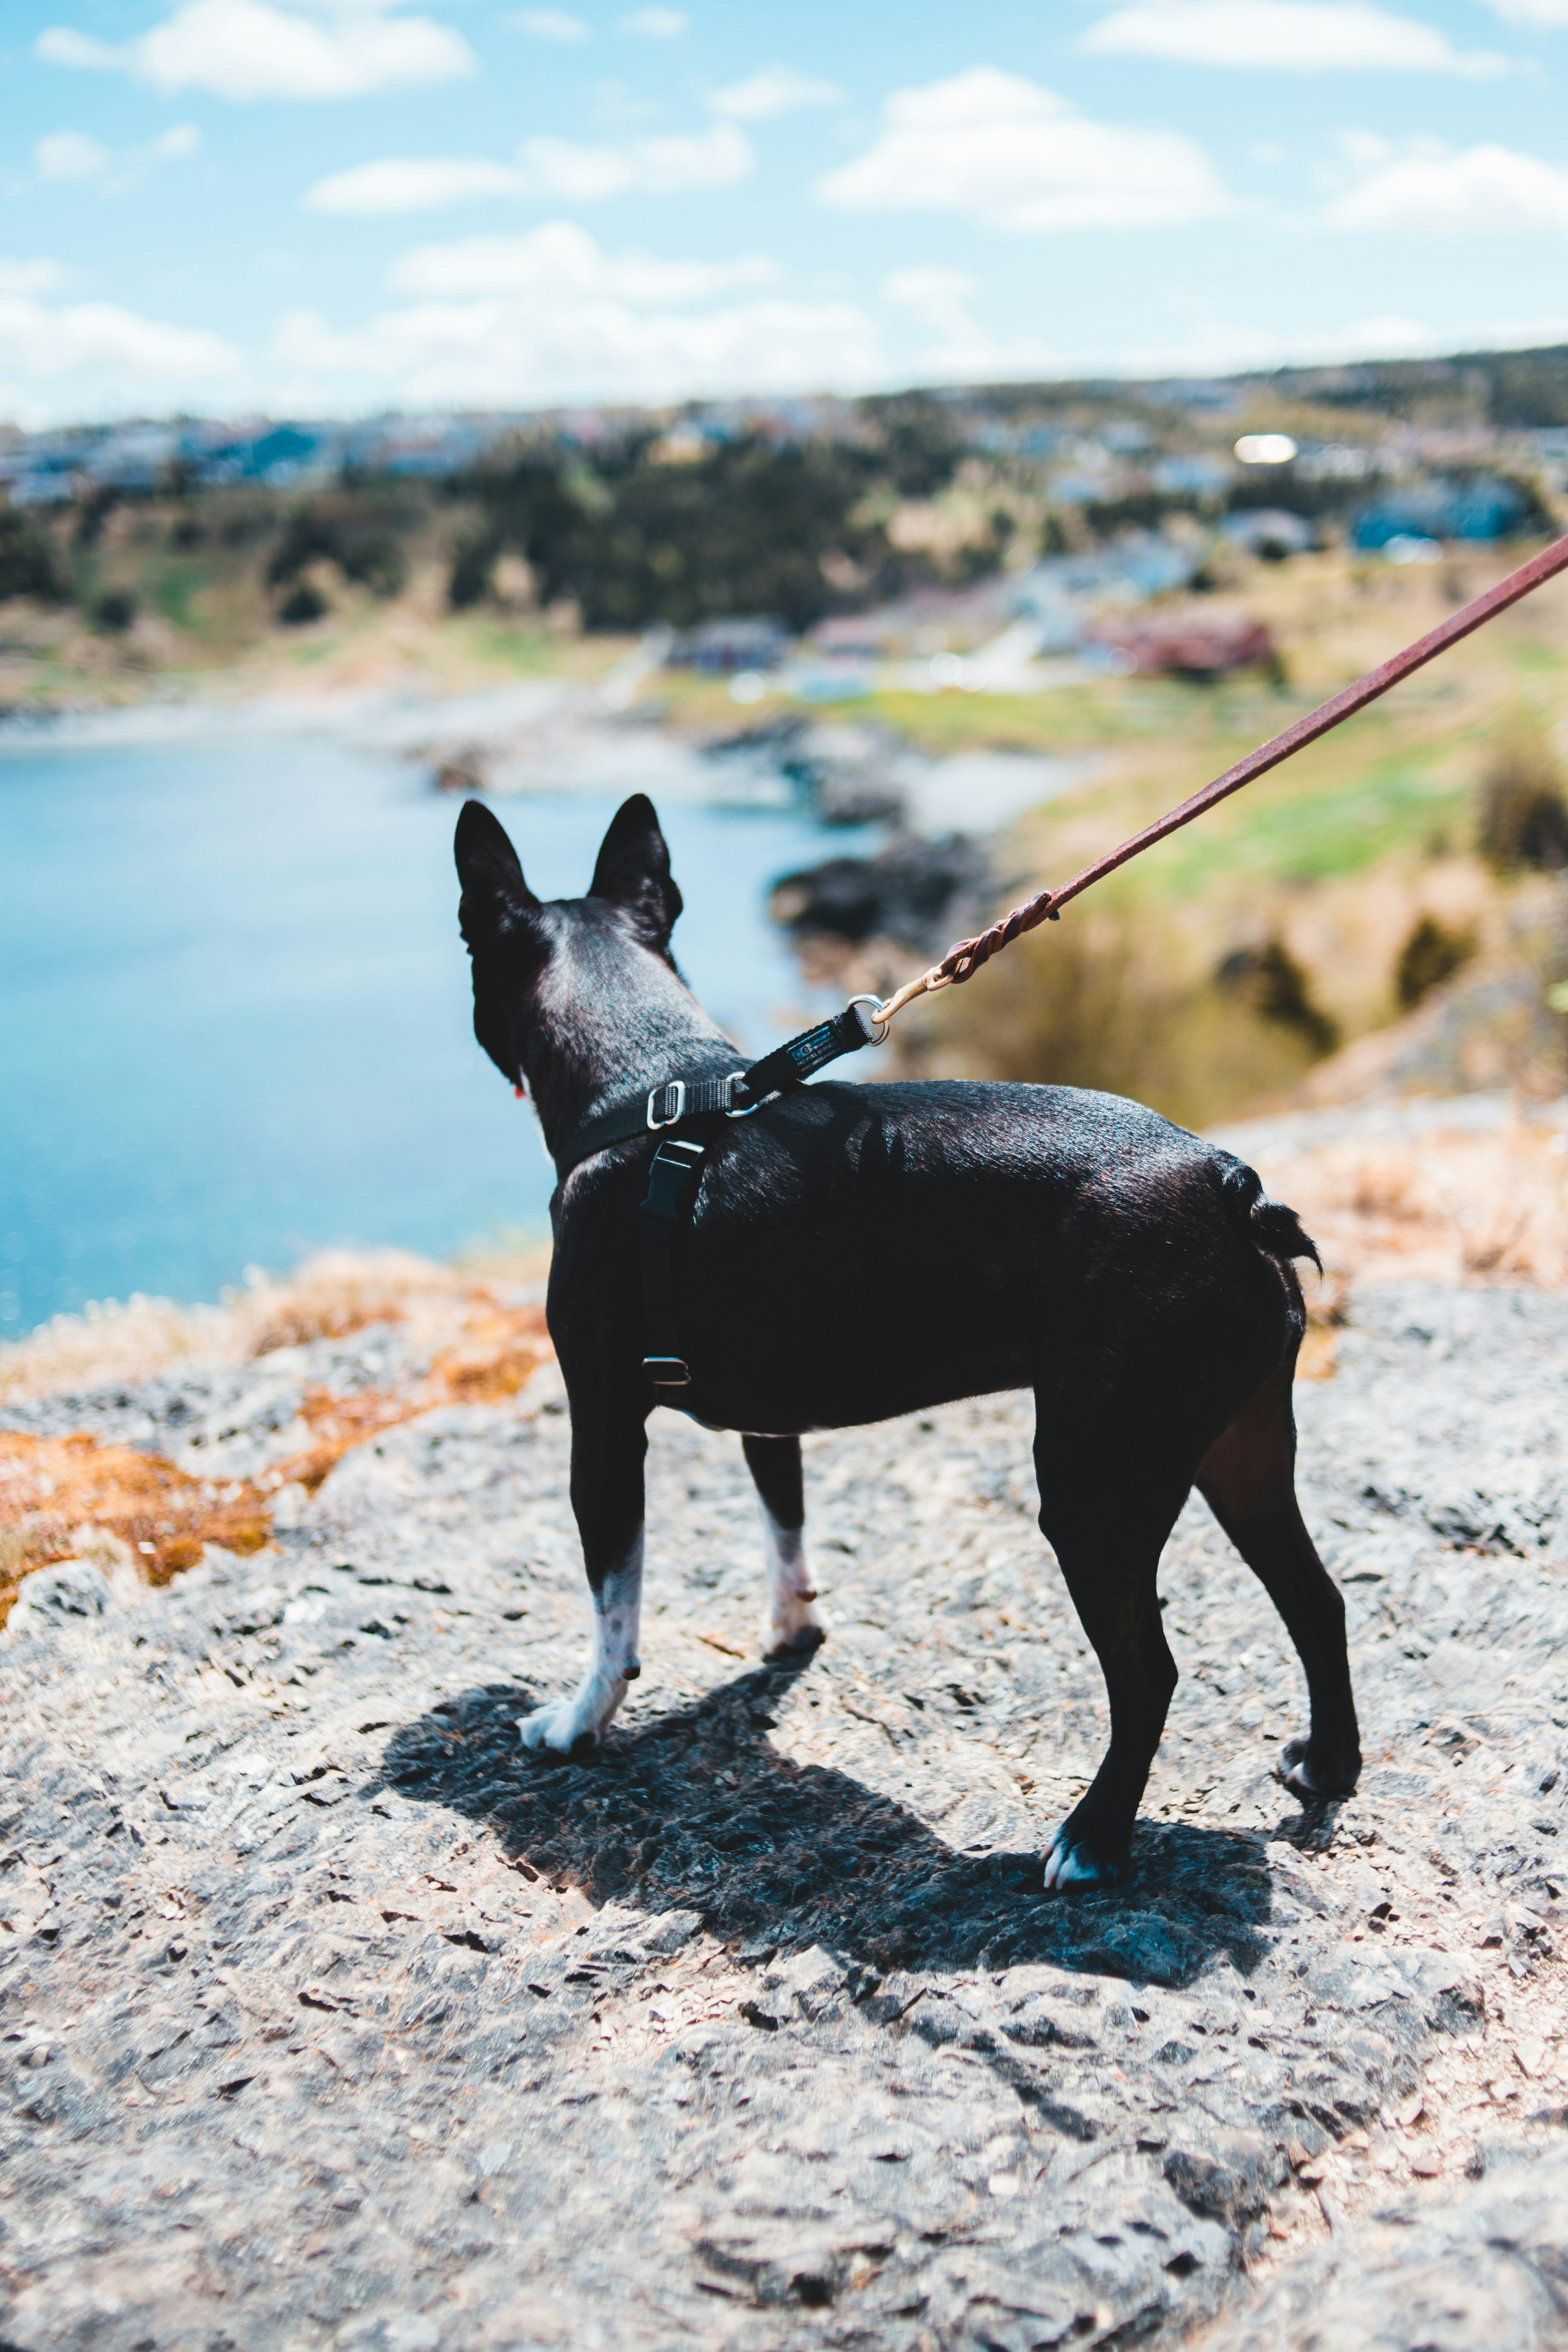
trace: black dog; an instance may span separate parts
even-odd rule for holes
[[[681,1343],[692,1374],[681,1405],[704,1425],[738,1431],[761,1497],[769,1561],[768,1649],[805,1647],[823,1638],[804,1554],[800,1432],[874,1423],[954,1399],[1023,1386],[1035,1391],[1039,1519],[1106,1675],[1112,1738],[1093,1785],[1056,1836],[1045,1869],[1047,1886],[1105,1878],[1123,1861],[1177,1675],[1162,1628],[1155,1582],[1163,1547],[1194,1482],[1279,1611],[1304,1665],[1310,1699],[1310,1732],[1284,1751],[1287,1783],[1310,1801],[1349,1790],[1361,1764],[1340,1594],[1318,1559],[1295,1500],[1291,1379],[1305,1318],[1291,1259],[1317,1255],[1291,1211],[1264,1199],[1253,1171],[1131,1101],[1057,1087],[955,1082],[865,1086],[818,1081],[724,1129],[710,1153],[677,1274]],[[680,981],[668,944],[682,903],[652,804],[637,794],[610,824],[586,898],[542,904],[530,890],[503,827],[479,802],[461,810],[455,843],[479,1042],[509,1081],[529,1087],[552,1154],[589,1118],[669,1079],[722,1078],[738,1056]],[[637,1673],[647,1422],[656,1397],[645,1376],[638,1228],[654,1136],[601,1150],[567,1172],[555,1192],[548,1320],[568,1390],[573,1432],[571,1489],[595,1611],[592,1661],[575,1696],[540,1708],[519,1726],[525,1744],[562,1749],[602,1733]]]

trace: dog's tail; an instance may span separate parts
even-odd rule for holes
[[[1267,1197],[1258,1172],[1233,1154],[1222,1151],[1217,1155],[1222,1163],[1222,1188],[1227,1207],[1241,1221],[1245,1221],[1251,1239],[1261,1253],[1281,1264],[1300,1258],[1310,1259],[1321,1274],[1322,1264],[1316,1245],[1302,1226],[1295,1210]]]

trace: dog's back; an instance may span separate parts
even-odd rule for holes
[[[1299,1293],[1281,1263],[1311,1248],[1289,1213],[1264,1203],[1253,1171],[1152,1111],[1118,1097],[1054,1087],[942,1081],[879,1086],[820,1083],[726,1128],[710,1154],[677,1268],[681,1331],[693,1377],[685,1407],[711,1426],[785,1432],[869,1422],[968,1394],[1039,1384],[1053,1352],[1180,1352],[1189,1390],[1213,1360],[1219,1419],[1299,1336]],[[588,1287],[613,1320],[615,1295],[635,1311],[637,1216],[646,1151],[636,1149],[571,1177],[558,1203],[555,1293],[566,1352]]]

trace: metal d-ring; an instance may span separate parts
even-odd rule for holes
[[[890,1030],[890,1023],[885,1020],[880,1021],[879,1034],[875,1034],[883,1002],[876,993],[867,992],[852,996],[848,1001],[850,1005],[867,1004],[872,1008],[873,1033],[867,1042],[875,1047],[885,1043]]]
[[[663,1129],[679,1123],[683,1116],[687,1093],[685,1081],[677,1079],[663,1084],[650,1090],[647,1103],[646,1121],[648,1130],[657,1132]],[[676,1096],[675,1106],[668,1117],[658,1116],[655,1106],[661,1097],[670,1092]]]

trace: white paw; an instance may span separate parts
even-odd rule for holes
[[[1067,1838],[1064,1832],[1058,1832],[1045,1863],[1043,1884],[1046,1890],[1050,1891],[1074,1885],[1099,1883],[1101,1874],[1098,1866],[1085,1852]]]
[[[517,1723],[520,1742],[524,1748],[534,1749],[547,1748],[566,1754],[590,1727],[582,1723],[575,1701],[562,1700],[544,1705]]]
[[[586,1738],[597,1742],[624,1696],[625,1684],[618,1684],[607,1690],[597,1683],[581,1689],[573,1698],[547,1703],[517,1723],[521,1745],[532,1749],[546,1748],[563,1754],[570,1753],[576,1744]]]
[[[761,1642],[764,1656],[814,1649],[826,1638],[827,1628],[814,1601],[792,1599],[763,1618],[761,1628]]]

